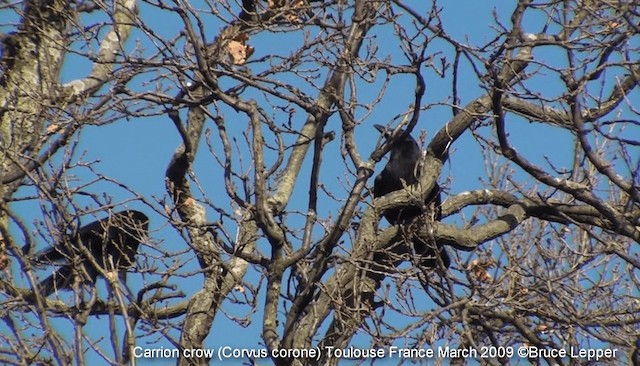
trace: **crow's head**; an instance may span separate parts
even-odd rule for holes
[[[415,139],[409,134],[404,134],[404,130],[400,130],[397,138],[391,142],[391,153],[390,160],[399,159],[406,159],[413,160],[413,165],[415,162],[420,155],[420,149]],[[379,124],[375,124],[374,126],[382,135],[387,140],[391,137],[393,130]]]

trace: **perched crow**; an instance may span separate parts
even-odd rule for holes
[[[408,134],[394,141],[391,147],[389,160],[381,173],[375,178],[373,195],[377,198],[419,182],[416,174],[418,170],[416,166],[422,155],[418,143]],[[424,212],[421,206],[400,207],[386,210],[383,215],[391,225],[399,224],[403,225],[412,222],[416,217],[425,214],[425,225],[430,221],[438,221],[442,218],[441,206],[440,187],[436,184],[426,199],[425,204],[428,212]],[[425,257],[421,262],[423,266],[432,268],[436,266],[434,246],[430,245],[414,235],[413,244],[416,253]],[[438,246],[441,258],[446,268],[450,265],[450,259],[445,249]],[[389,137],[390,133],[383,125],[373,125],[376,129],[382,133],[385,138]]]
[[[116,213],[106,218],[91,223],[80,228],[75,235],[70,235],[62,242],[44,251],[35,258],[36,262],[60,265],[61,267],[39,284],[41,296],[45,297],[58,290],[69,289],[78,275],[81,282],[89,281],[95,283],[99,271],[92,262],[85,255],[79,246],[86,248],[100,268],[108,272],[117,270],[121,281],[125,281],[127,269],[133,267],[135,257],[139,244],[147,238],[149,221],[146,215],[138,211],[130,210]]]

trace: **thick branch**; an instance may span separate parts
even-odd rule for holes
[[[492,95],[486,94],[470,103],[435,135],[428,148],[434,155],[444,162],[448,159],[448,153],[450,145],[456,140],[470,127],[473,122],[487,118],[492,106]],[[514,61],[506,63],[500,74],[504,86],[513,83],[518,80],[518,76],[525,70],[531,58],[531,48],[527,47],[523,47],[518,53]]]

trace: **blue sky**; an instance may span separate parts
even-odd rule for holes
[[[124,184],[153,202],[167,200],[164,181],[167,164],[181,140],[169,117],[159,116],[118,121],[107,126],[87,127],[81,132],[74,160],[96,161],[95,168],[102,174]],[[474,45],[484,44],[496,36],[491,27],[494,10],[502,23],[507,24],[514,6],[511,2],[456,1],[456,6],[444,5],[442,15],[445,30],[462,43]],[[544,165],[547,157],[559,166],[570,167],[573,147],[571,136],[557,128],[525,122],[513,117],[507,124],[511,139],[520,152],[536,163]],[[484,188],[479,180],[486,176],[482,151],[470,134],[466,134],[453,145],[451,158],[443,168],[440,182],[451,181],[445,187],[447,194],[453,195],[466,190]],[[374,123],[386,124],[410,106],[414,86],[410,79],[399,78],[390,84],[389,91],[367,119],[356,130],[360,153],[366,158],[373,150],[378,140],[378,132],[372,127]],[[249,308],[238,308],[226,305],[224,310],[238,316],[251,316],[252,322],[243,329],[220,312],[206,344],[213,348],[225,346],[257,348],[261,346],[262,313],[248,314]],[[451,101],[451,85],[450,72],[444,79],[427,69],[424,73],[427,89],[423,104],[437,104],[423,113],[413,135],[425,129],[428,141],[451,117],[451,108],[441,103]],[[95,193],[105,192],[128,208],[142,209],[150,213],[153,243],[167,251],[186,249],[184,242],[159,214],[153,213],[128,192],[110,183],[95,183],[86,190]],[[229,201],[223,193],[222,172],[203,142],[194,165],[195,176],[209,197],[221,198],[216,203],[230,211]],[[300,34],[272,33],[252,37],[248,43],[256,48],[254,60],[270,53],[286,54],[302,40]],[[182,24],[176,16],[143,5],[139,13],[146,26],[167,38],[174,38],[182,29]],[[323,182],[334,195],[345,198],[348,193],[341,181],[352,183],[342,159],[325,159],[322,172]],[[482,94],[480,82],[465,60],[462,60],[460,98],[462,106]],[[288,208],[306,212],[310,159],[307,159],[297,188]],[[74,56],[68,58],[61,76],[63,82],[85,77],[90,70],[90,63]],[[387,44],[396,45],[389,26],[376,29],[372,32],[381,48],[380,55],[389,55],[395,60],[403,60],[396,46],[384,48]],[[228,132],[242,141],[246,118],[228,109],[221,108],[228,121]],[[14,204],[15,209],[29,222],[42,219],[37,203],[30,201]],[[562,90],[557,80],[549,81],[539,76],[528,83],[531,88],[539,88],[550,96]],[[372,85],[360,84],[358,92],[362,100],[373,100],[385,75],[380,75]],[[224,25],[204,12],[202,17],[210,42]],[[129,49],[139,43],[149,55],[155,49],[144,34],[136,31],[127,43]],[[183,292],[191,294],[201,287],[201,275],[196,278],[174,280]],[[89,334],[97,339],[105,336],[107,317],[91,320]],[[320,198],[319,215],[336,217],[338,206],[325,196]],[[433,53],[440,52],[450,60],[451,48],[437,39],[428,49]],[[525,31],[538,32],[542,26],[541,19],[532,15],[527,21]],[[70,172],[78,177],[77,185],[93,176],[85,169],[77,168]],[[340,156],[340,137],[328,146],[327,156]],[[306,116],[298,111],[293,120],[292,128],[302,127]],[[219,149],[215,126],[210,120],[206,127],[212,129],[211,138],[214,149]],[[328,122],[327,130],[340,131],[340,122],[336,115]],[[132,275],[128,284],[136,291],[141,285],[140,276]],[[252,268],[247,278],[255,284],[261,273]],[[549,51],[549,59],[561,65],[564,61]],[[171,344],[166,339],[152,345],[170,348]],[[143,79],[134,81],[135,89],[144,90]],[[209,208],[209,221],[219,220],[218,215]],[[138,341],[145,348],[145,341],[154,342],[156,337],[150,336]],[[90,199],[77,198],[80,204],[91,205]],[[100,15],[93,15],[87,20],[94,22],[100,21]],[[462,223],[461,218],[448,218],[449,223]],[[57,326],[61,329],[70,323],[62,319]],[[173,364],[175,360],[169,359],[155,364]],[[253,97],[261,101],[261,94],[248,92]],[[268,247],[265,241],[259,246],[263,251]],[[153,208],[161,212],[162,206],[156,203]],[[260,292],[258,302],[263,302],[264,292]],[[289,136],[286,142],[291,143],[296,136]],[[191,258],[192,270],[198,264]],[[177,339],[179,333],[175,330],[171,335]],[[32,190],[23,190],[20,194],[29,194]],[[95,219],[87,216],[82,223]],[[376,167],[379,172],[385,160]],[[265,66],[248,64],[258,69]],[[158,254],[151,248],[146,248],[151,253]],[[313,97],[318,93],[307,90]],[[542,48],[535,53],[548,52]],[[355,340],[367,340],[366,336]],[[39,245],[46,246],[41,239]]]

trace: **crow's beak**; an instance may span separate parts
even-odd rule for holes
[[[379,124],[375,124],[374,127],[382,134],[388,135],[387,128],[388,127]]]

